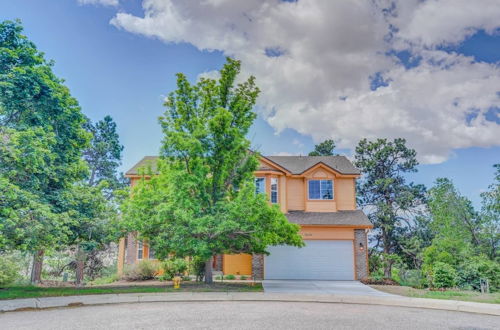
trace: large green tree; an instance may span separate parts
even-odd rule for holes
[[[302,240],[298,233],[298,226],[288,222],[277,206],[271,206],[263,195],[255,194],[253,171],[258,167],[257,154],[249,151],[250,143],[245,137],[255,118],[253,107],[259,92],[253,77],[235,86],[235,81],[240,71],[240,62],[229,58],[222,69],[218,80],[202,79],[196,84],[190,84],[183,74],[177,74],[177,90],[169,95],[165,105],[167,109],[160,121],[165,136],[161,153],[162,159],[159,165],[159,174],[139,183],[129,199],[124,205],[124,218],[131,230],[136,230],[149,240],[158,255],[164,257],[171,253],[181,256],[198,256],[205,260],[205,282],[212,283],[212,258],[219,253],[266,253],[267,246],[281,244],[302,246]]]
[[[313,151],[309,153],[309,156],[330,156],[334,155],[333,150],[334,152],[335,146],[336,146],[334,141],[330,139],[328,139],[316,145]]]
[[[490,259],[500,262],[500,164],[495,164],[494,167],[495,168],[494,181],[489,187],[488,190],[481,194],[482,202],[481,216],[483,220],[483,227],[480,235],[480,239],[483,244],[484,252],[488,255]]]
[[[17,193],[2,201],[9,211],[1,213],[0,230],[8,229],[4,241],[4,249],[22,249],[34,253],[34,262],[32,279],[35,283],[40,280],[42,262],[44,251],[64,242],[68,232],[66,224],[70,219],[65,198],[66,192],[76,182],[81,180],[86,176],[87,168],[82,158],[82,152],[90,138],[84,127],[86,121],[77,102],[70,94],[68,89],[52,70],[53,63],[46,60],[43,55],[27,37],[22,34],[22,27],[19,22],[5,21],[0,23],[0,158],[0,175],[3,188],[10,187]],[[19,203],[29,198],[29,204]],[[32,205],[39,205],[36,210]]]
[[[76,285],[82,284],[89,255],[98,250],[105,248],[112,238],[113,227],[117,212],[115,208],[117,203],[114,192],[125,187],[125,183],[118,174],[118,168],[121,163],[123,147],[120,143],[116,124],[110,116],[105,116],[102,120],[92,123],[89,119],[84,127],[93,135],[90,143],[83,153],[84,158],[89,168],[88,177],[70,190],[67,195],[69,201],[68,205],[72,215],[76,220],[70,226],[69,244],[75,246],[76,250],[75,257]]]
[[[111,116],[107,116],[93,124],[89,119],[85,126],[87,130],[92,134],[92,138],[90,144],[84,151],[84,158],[88,165],[89,169],[89,174],[87,182],[89,186],[96,186],[103,181],[107,182],[111,189],[118,189],[123,188],[124,184],[119,175],[118,168],[121,164],[122,154],[124,148],[119,141],[119,136],[117,130],[117,126]]]
[[[355,164],[363,174],[362,178],[358,182],[357,193],[359,205],[363,207],[374,225],[374,234],[372,235],[375,245],[374,251],[381,250],[385,259],[384,272],[384,277],[391,277],[392,264],[396,261],[390,255],[405,255],[411,258],[416,258],[415,251],[411,248],[422,243],[411,243],[404,239],[413,236],[407,234],[420,226],[419,217],[425,203],[425,186],[406,182],[406,174],[416,172],[418,163],[416,159],[416,152],[406,146],[406,140],[398,138],[391,142],[386,139],[378,139],[374,141],[361,140],[356,148]]]
[[[497,258],[498,254],[499,224],[498,212],[495,216],[495,208],[498,208],[498,181],[491,185],[489,190],[483,193],[483,207],[481,212],[477,212],[470,201],[458,191],[451,180],[441,177],[429,191],[428,203],[431,216],[430,229],[433,233],[432,244],[424,250],[423,272],[432,278],[437,264],[444,263],[456,270],[458,277],[458,285],[479,289],[481,280],[488,279],[492,290],[497,290],[500,286],[500,281],[498,274],[500,267]]]

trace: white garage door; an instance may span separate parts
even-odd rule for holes
[[[348,240],[305,240],[306,247],[301,248],[286,246],[275,246],[267,248],[271,255],[265,256],[264,279],[300,279],[323,280],[354,280],[354,268],[353,245],[352,241]]]

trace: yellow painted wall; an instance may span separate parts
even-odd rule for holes
[[[335,193],[335,198],[337,205],[338,210],[356,210],[355,193],[355,179],[349,178],[339,178],[334,181]]]
[[[334,177],[334,175],[332,173],[320,168],[316,170],[309,175],[310,178],[319,178],[323,179],[328,178],[333,179]]]
[[[278,192],[279,198],[280,208],[283,213],[287,213],[287,193],[286,195],[287,189],[287,179],[284,175],[279,177],[278,188]]]
[[[287,206],[288,210],[305,210],[304,187],[303,178],[287,178]]]
[[[334,239],[343,240],[354,240],[354,228],[337,228],[333,227],[313,226],[302,226],[299,233],[303,239],[308,240],[330,240]]]
[[[337,211],[336,204],[335,200],[308,200],[306,203],[306,212],[335,212]]]
[[[117,266],[117,271],[118,275],[122,275],[124,267],[125,259],[125,238],[120,238],[119,243],[118,257]]]
[[[223,256],[223,273],[226,275],[230,274],[237,275],[252,275],[252,255],[248,254],[234,254],[230,255],[225,253]]]

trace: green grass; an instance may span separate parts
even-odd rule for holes
[[[401,286],[372,285],[371,286],[378,290],[398,295],[417,298],[426,298],[435,299],[454,300],[500,304],[500,292],[485,294],[481,294],[480,292],[459,290],[433,291],[425,289],[417,289],[409,287]]]
[[[460,291],[451,290],[447,291],[428,291],[424,293],[410,293],[411,297],[423,298],[440,299],[452,300],[469,301],[491,303],[500,303],[500,293],[481,294],[480,292],[468,292]]]
[[[211,285],[207,285],[203,283],[195,282],[182,283],[180,289],[175,289],[171,286],[135,286],[113,287],[91,287],[79,288],[57,287],[50,288],[31,286],[14,286],[0,289],[0,300],[24,298],[45,297],[81,295],[100,294],[136,293],[172,292],[260,292],[263,290],[260,282],[254,285],[243,283],[215,283]]]
[[[92,285],[103,285],[112,283],[119,280],[120,279],[118,275],[116,274],[115,274],[105,277],[98,278],[91,282]]]

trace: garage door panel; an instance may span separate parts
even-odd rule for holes
[[[281,246],[269,247],[270,255],[265,257],[265,263],[264,270],[266,279],[296,279],[329,280],[354,280],[354,262],[352,241],[330,240],[305,240],[306,247],[299,248],[288,246]]]

